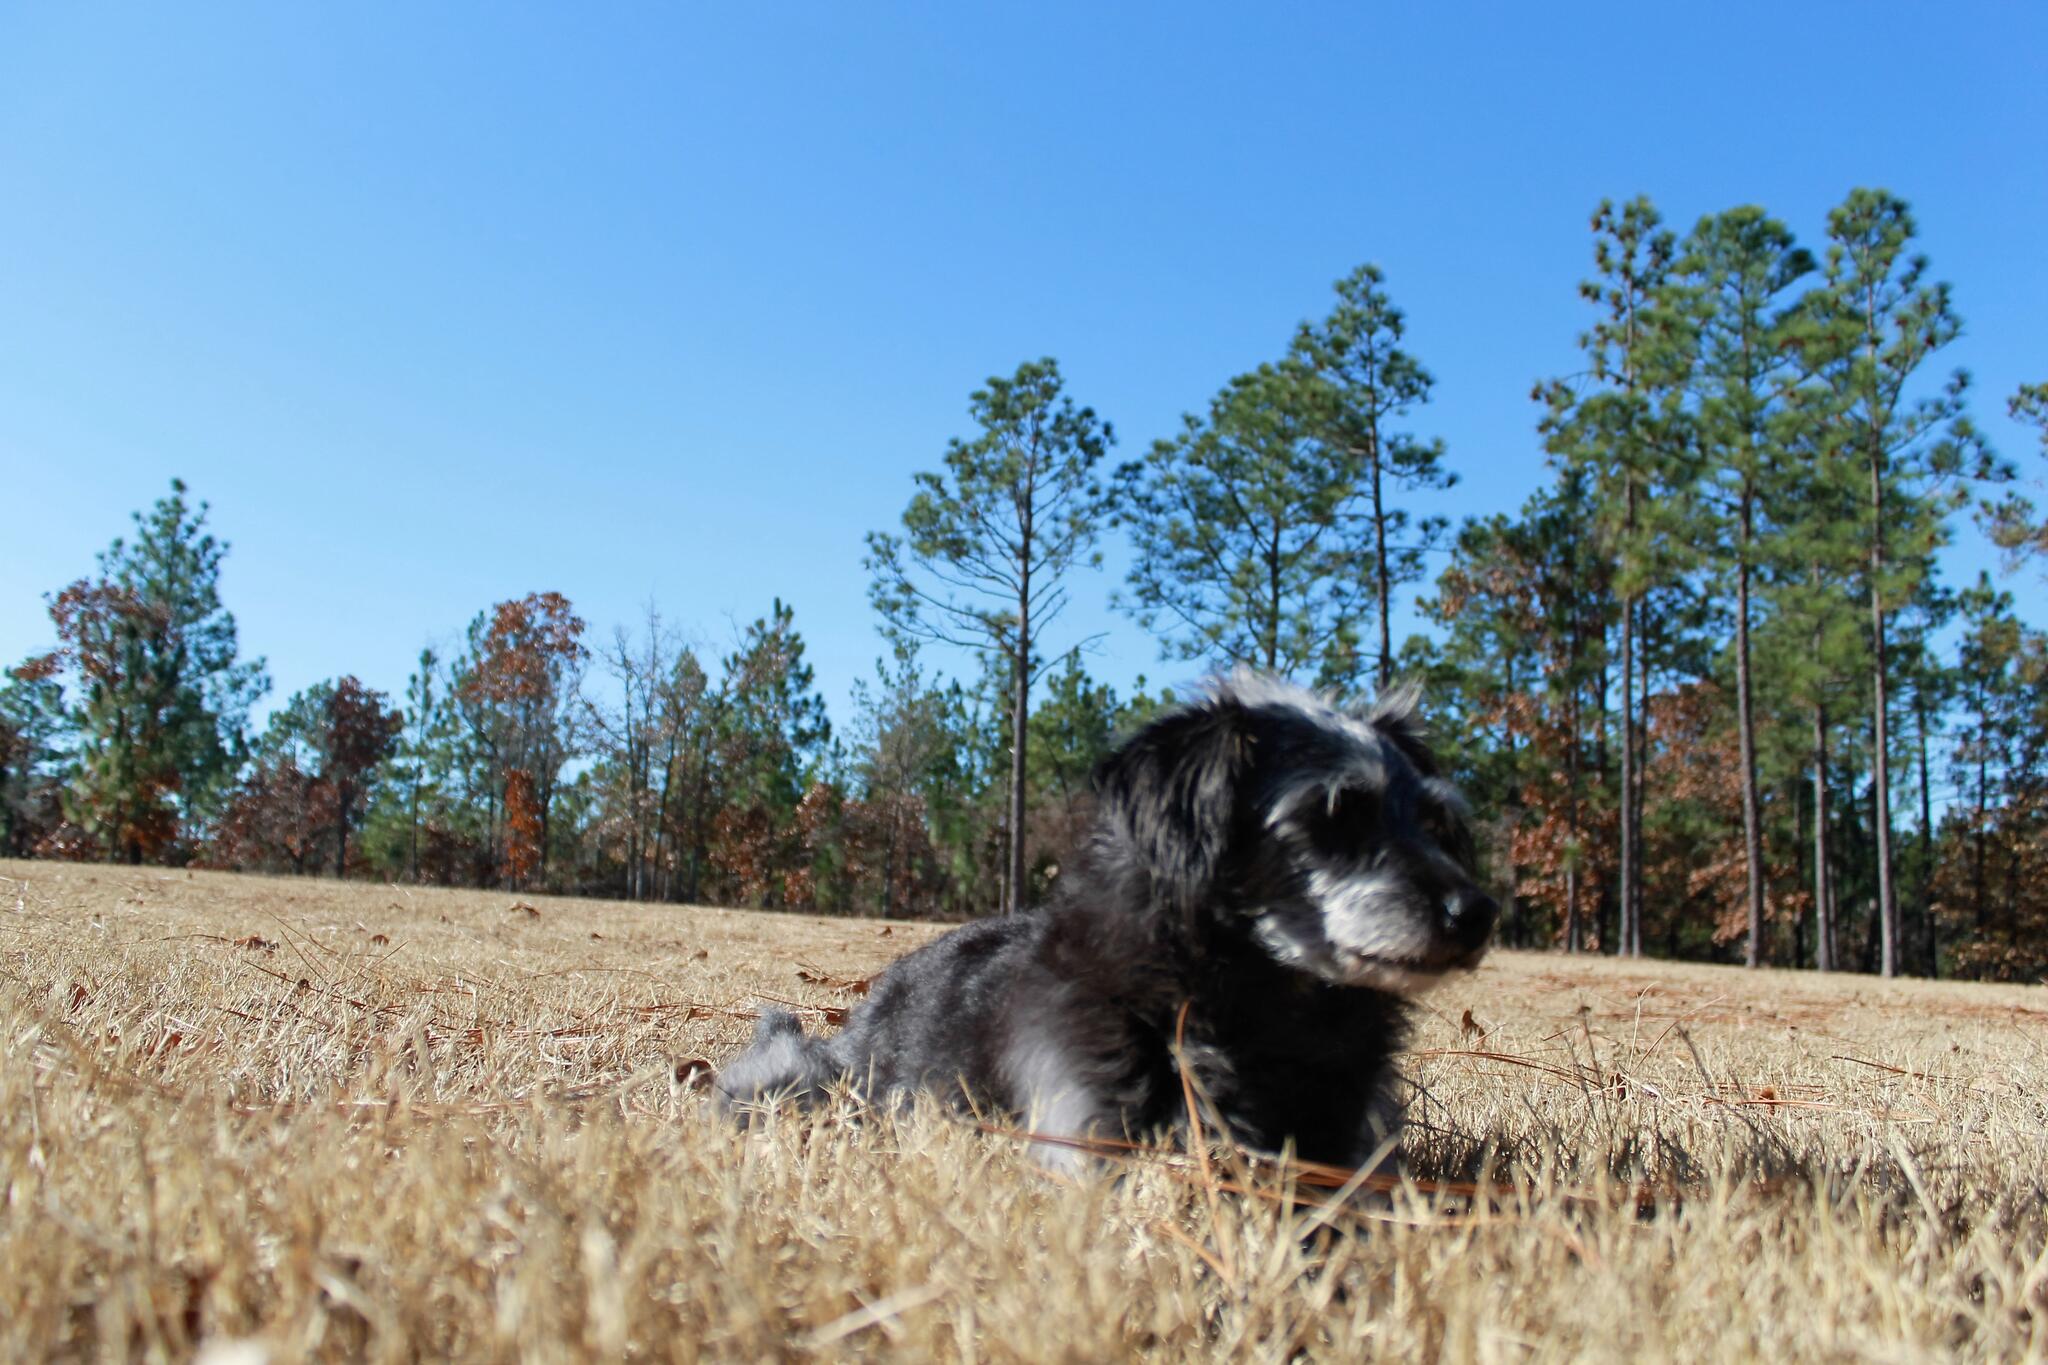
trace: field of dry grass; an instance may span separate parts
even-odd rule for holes
[[[1072,1181],[1039,1173],[1014,1138],[927,1108],[901,1120],[837,1112],[741,1134],[710,1114],[693,1062],[721,1063],[747,1035],[750,1001],[781,997],[829,1019],[859,980],[933,931],[908,925],[99,867],[0,864],[0,1358],[782,1358],[838,1355],[986,1359],[2017,1359],[2048,1354],[2048,991],[1504,955],[1432,996],[1408,1070],[1418,1086],[1400,1178],[1333,1193],[1333,1175],[1214,1155],[1139,1154]]]

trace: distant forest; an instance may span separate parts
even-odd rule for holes
[[[960,917],[1027,908],[1050,894],[1090,819],[1090,772],[1118,735],[1171,697],[1116,694],[1054,628],[1074,573],[1122,535],[1132,564],[1117,603],[1174,661],[1273,669],[1351,699],[1419,678],[1434,738],[1474,804],[1487,876],[1502,895],[1508,945],[1832,969],[2035,981],[2048,972],[2048,640],[2016,613],[2012,584],[2035,594],[2048,561],[2048,525],[1971,423],[1967,375],[1940,367],[1962,321],[1917,247],[1908,205],[1884,191],[1856,190],[1832,213],[1814,250],[1760,208],[1738,207],[1675,233],[1643,198],[1596,211],[1581,368],[1535,387],[1544,480],[1518,513],[1452,524],[1403,510],[1416,491],[1454,483],[1455,455],[1427,434],[1432,383],[1378,268],[1359,268],[1271,362],[1234,378],[1137,459],[1114,463],[1110,424],[1067,392],[1055,361],[1032,361],[970,395],[971,425],[914,484],[900,524],[869,535],[864,566],[886,654],[836,730],[815,688],[793,607],[777,599],[718,656],[692,648],[657,612],[600,638],[559,593],[534,593],[481,610],[452,652],[425,651],[400,692],[342,677],[287,698],[256,732],[250,714],[270,685],[217,591],[224,546],[181,481],[98,556],[97,570],[48,595],[53,647],[11,668],[0,691],[0,852],[19,856],[230,868],[867,915]],[[1939,552],[1968,517],[2005,551],[2004,581],[1944,582]],[[1998,397],[2015,418],[2048,436],[2048,383]],[[1430,627],[1396,645],[1390,624],[1404,596]]]

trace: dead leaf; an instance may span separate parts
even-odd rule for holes
[[[866,994],[873,978],[855,978],[837,975],[808,964],[799,964],[795,972],[799,980],[857,994]]]

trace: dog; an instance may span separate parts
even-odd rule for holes
[[[1408,1000],[1449,972],[1474,967],[1486,949],[1498,908],[1477,883],[1466,807],[1425,744],[1414,688],[1397,689],[1355,711],[1270,676],[1244,672],[1210,682],[1198,700],[1162,713],[1118,745],[1096,771],[1097,817],[1080,857],[1043,911],[967,924],[906,955],[881,974],[836,1037],[813,1038],[784,1010],[762,1015],[753,1042],[715,1081],[721,1106],[750,1113],[785,1096],[812,1104],[838,1083],[869,1099],[932,1091],[963,1105],[991,1104],[1023,1119],[1050,1165],[1072,1165],[1070,1139],[1142,1137],[1185,1119],[1184,1068],[1224,1131],[1247,1146],[1355,1168],[1391,1146],[1398,1119],[1393,1058],[1405,1041]]]

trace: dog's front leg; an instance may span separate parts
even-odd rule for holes
[[[1099,1136],[1114,1120],[1113,1106],[1094,1068],[1084,1058],[1083,1053],[1046,1021],[1032,1021],[1013,1036],[1003,1051],[1002,1069],[1006,1099],[1032,1137],[1030,1148],[1033,1159],[1050,1170],[1073,1175],[1088,1167],[1087,1139]]]

